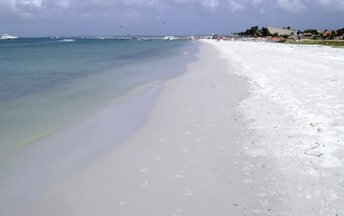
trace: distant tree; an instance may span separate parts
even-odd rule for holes
[[[336,36],[336,32],[333,30],[332,30],[330,35],[330,39],[335,39]]]
[[[305,33],[311,33],[313,35],[318,35],[318,30],[314,29],[308,29],[303,32]]]
[[[270,36],[272,35],[268,29],[269,28],[263,27],[261,30],[261,36],[265,37]]]
[[[258,26],[254,26],[250,28],[243,32],[236,33],[239,35],[242,36],[246,36],[257,37],[261,35],[261,33]]]
[[[260,35],[259,27],[258,26],[255,26],[251,27],[248,31],[249,35],[253,37],[261,36]]]
[[[328,31],[329,30],[325,29],[322,34],[322,39],[328,39],[329,37]]]
[[[344,28],[340,28],[342,29],[338,29],[336,32],[337,36],[344,36]]]
[[[286,28],[289,30],[292,28],[289,26]]]
[[[255,30],[254,34],[255,32],[255,37],[260,36],[261,36],[261,32],[258,26],[255,26]]]

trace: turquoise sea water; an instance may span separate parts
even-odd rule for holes
[[[182,67],[185,67],[185,61],[189,61],[185,54],[193,51],[192,43],[184,41],[173,41],[153,40],[149,41],[125,40],[76,39],[72,41],[55,40],[47,39],[21,39],[10,41],[0,41],[0,158],[9,155],[17,150],[29,145],[41,138],[49,135],[87,115],[88,115],[105,106],[116,98],[125,94],[134,87],[157,80],[164,80],[175,76],[182,71]]]

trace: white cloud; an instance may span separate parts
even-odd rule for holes
[[[322,7],[327,9],[329,10],[340,11],[344,11],[344,0],[316,0],[316,2],[322,6]]]
[[[121,1],[124,5],[138,7],[149,7],[153,6],[157,4],[157,1],[151,0],[121,0]]]
[[[66,0],[62,0],[57,2],[57,6],[58,6],[63,9],[65,9],[69,8],[70,4],[70,1]]]
[[[220,2],[219,0],[173,0],[173,2],[174,4],[179,6],[188,5],[196,5],[200,6],[204,9],[205,9],[210,12],[213,12],[217,10],[219,6]]]
[[[229,8],[230,12],[232,12],[232,13],[240,11],[245,10],[245,6],[244,3],[239,3],[235,0],[228,0]]]
[[[19,0],[15,1],[15,6],[18,7],[26,7],[30,8],[41,9],[43,4],[43,1],[41,0]]]
[[[217,9],[219,5],[219,1],[217,0],[202,0],[200,3],[201,6],[209,10],[209,11],[213,11],[217,10]]]
[[[253,0],[252,3],[253,5],[260,4],[264,2],[264,0]]]
[[[193,1],[189,0],[173,0],[173,2],[177,5],[184,5],[193,3]]]
[[[287,12],[294,13],[298,13],[303,12],[307,8],[303,2],[302,0],[278,0],[277,2],[277,6],[281,9]]]
[[[0,11],[4,10],[13,9],[14,9],[14,7],[15,1],[13,0],[0,0]]]
[[[317,0],[318,2],[324,5],[328,5],[331,1],[332,0]]]
[[[219,10],[229,8],[230,13],[238,13],[244,11],[255,11],[263,13],[273,10],[282,10],[288,13],[300,13],[306,11],[311,11],[315,8],[325,12],[328,11],[344,11],[344,0],[0,0],[0,12],[12,13],[16,15],[25,14],[38,15],[44,13],[47,15],[61,12],[67,10],[75,11],[75,13],[80,13],[97,14],[101,15],[105,12],[112,13],[115,11],[119,13],[123,12],[123,14],[130,12],[130,14],[149,13],[146,9],[158,11],[161,15],[166,8],[181,7],[192,7],[196,10],[206,11],[213,13]]]

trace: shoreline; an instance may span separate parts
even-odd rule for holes
[[[164,90],[159,96],[150,114],[147,122],[131,138],[118,148],[108,153],[81,172],[62,182],[40,197],[27,212],[31,215],[44,215],[48,213],[52,215],[92,215],[96,214],[107,215],[136,215],[140,214],[151,215],[207,215],[212,214],[223,215],[225,211],[240,214],[241,210],[234,205],[238,200],[245,200],[249,192],[248,188],[237,188],[244,177],[241,171],[242,151],[240,141],[246,137],[242,132],[243,122],[235,121],[239,116],[235,109],[238,104],[245,96],[244,82],[241,78],[227,73],[228,67],[217,55],[213,53],[214,49],[209,45],[200,43],[200,51],[197,55],[198,61],[190,64],[186,73],[174,79],[168,81]],[[227,92],[229,84],[235,91]],[[209,53],[215,56],[209,58]]]
[[[168,64],[158,69],[163,70],[168,66],[169,61],[174,62],[178,61],[180,65],[175,67],[173,66],[169,69],[173,72],[165,76],[159,75],[162,79],[135,86],[124,94],[116,97],[103,106],[97,109],[97,111],[87,115],[52,133],[35,141],[31,145],[19,150],[10,156],[12,157],[2,158],[0,168],[0,188],[2,192],[0,196],[1,210],[2,214],[7,215],[21,215],[20,211],[24,209],[43,192],[57,183],[82,170],[100,157],[108,151],[115,149],[119,146],[144,124],[152,107],[164,88],[164,83],[186,72],[181,70],[186,62],[193,61],[194,45],[185,45],[185,48],[179,48],[180,53],[175,53],[176,57],[167,58],[162,60],[160,64]],[[147,63],[141,67],[149,67]],[[181,61],[178,60],[183,57]]]
[[[5,216],[8,209],[8,215],[17,215],[16,211],[20,209],[18,205],[23,207],[32,201],[37,196],[60,181],[78,172],[86,167],[109,150],[117,148],[121,143],[132,135],[147,119],[149,111],[152,107],[157,97],[163,89],[163,84],[159,82],[155,82],[144,86],[137,87],[124,97],[116,99],[113,103],[101,111],[94,114],[85,119],[80,121],[36,142],[32,145],[18,152],[1,165],[1,177],[0,181],[1,191],[0,200],[2,204],[6,203],[6,209],[1,209]]]
[[[193,53],[197,51],[192,43],[180,42],[168,44],[169,43],[142,42],[135,52],[134,49],[135,44],[128,42],[123,45],[115,45],[121,47],[129,46],[130,50],[122,53],[123,57],[117,56],[102,57],[108,59],[104,62],[112,62],[107,66],[93,68],[93,73],[88,72],[48,89],[42,89],[36,88],[37,92],[25,96],[21,96],[0,102],[0,121],[3,123],[0,126],[0,137],[2,137],[2,142],[0,146],[0,161],[9,157],[19,151],[28,147],[32,144],[38,141],[46,138],[84,119],[111,104],[113,100],[126,94],[133,88],[160,80],[165,81],[179,75],[185,71],[186,64],[193,61],[192,57]],[[136,54],[143,48],[148,50],[146,54],[142,53]],[[69,74],[68,65],[66,69],[65,74]],[[89,48],[91,45],[85,45],[84,49]],[[49,73],[44,76],[49,78]],[[70,73],[75,72],[71,69]],[[158,53],[154,52],[156,48]],[[63,71],[63,67],[59,68]]]
[[[154,101],[146,119],[141,127],[118,147],[109,149],[84,167],[57,181],[33,199],[18,215],[62,215],[66,216],[91,215],[148,215],[152,216],[169,215],[274,215],[334,215],[343,213],[344,182],[340,177],[344,174],[341,168],[344,156],[341,146],[343,142],[342,109],[344,102],[341,98],[343,92],[344,78],[341,69],[344,63],[339,61],[344,55],[341,50],[319,47],[292,47],[275,44],[263,44],[239,42],[219,42],[206,40],[199,43],[198,60],[189,64],[185,73],[163,83],[163,89]],[[109,116],[91,125],[96,129],[94,142],[102,141],[100,126],[111,136],[113,127],[103,123],[117,119]],[[72,133],[77,139],[82,139],[83,133]],[[140,103],[135,107],[140,108]]]

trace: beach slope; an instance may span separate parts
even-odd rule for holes
[[[226,215],[230,212],[240,214],[243,209],[237,207],[239,201],[247,198],[243,195],[246,189],[237,187],[244,179],[239,161],[242,156],[240,140],[244,139],[244,135],[241,131],[243,127],[239,121],[235,108],[243,98],[245,94],[244,81],[239,77],[229,74],[225,61],[220,59],[212,46],[201,43],[198,55],[199,60],[189,65],[187,73],[173,80],[168,81],[163,92],[159,97],[145,125],[128,141],[101,158],[83,171],[57,185],[38,199],[28,211],[32,215],[84,215],[208,215]]]
[[[246,78],[248,82],[250,96],[240,103],[239,109],[249,123],[247,128],[254,132],[248,143],[243,143],[246,154],[257,160],[261,164],[270,168],[261,179],[255,174],[255,181],[251,182],[252,188],[258,188],[257,195],[261,196],[262,204],[270,209],[272,215],[344,215],[344,171],[343,167],[344,153],[343,149],[344,141],[344,114],[343,110],[344,104],[344,49],[321,46],[310,46],[246,42],[213,42],[207,41],[215,47],[231,66],[231,72]],[[250,167],[249,172],[255,172],[256,167]]]
[[[198,61],[190,64],[186,73],[166,83],[163,92],[159,96],[144,126],[122,145],[112,150],[81,171],[57,184],[37,199],[25,213],[33,216],[46,215],[148,215],[152,216],[169,215],[317,215],[342,215],[344,210],[343,195],[343,112],[344,61],[344,50],[322,47],[312,47],[262,43],[201,41],[199,46]]]

